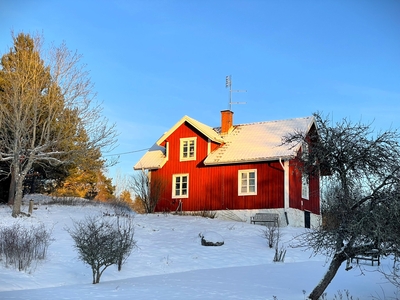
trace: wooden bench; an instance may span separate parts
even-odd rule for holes
[[[256,213],[255,215],[250,218],[250,219],[251,224],[262,223],[266,223],[264,224],[269,225],[278,226],[279,222],[279,215],[274,213]]]
[[[359,264],[359,260],[364,260],[373,262],[372,263],[372,267],[374,264],[374,262],[377,262],[379,267],[380,263],[380,256],[379,251],[378,249],[374,249],[372,250],[363,255],[356,256],[352,258],[351,259],[352,262],[354,258],[356,260],[357,264]]]

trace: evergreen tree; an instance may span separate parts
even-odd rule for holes
[[[45,56],[42,50],[42,36],[32,37],[28,34],[21,33],[13,37],[14,47],[1,58],[0,81],[0,161],[5,162],[6,168],[2,171],[11,176],[10,193],[9,197],[14,200],[12,215],[16,216],[20,214],[24,181],[28,173],[37,166],[49,167],[64,164],[75,164],[79,157],[84,157],[104,147],[112,145],[115,140],[114,126],[108,126],[107,121],[101,117],[101,107],[93,103],[94,95],[91,83],[84,68],[80,63],[80,56],[69,51],[64,44],[47,52],[49,59],[45,62],[41,57]]]

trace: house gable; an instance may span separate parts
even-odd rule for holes
[[[155,143],[159,145],[164,141],[173,133],[183,124],[186,122],[186,123],[191,124],[190,125],[212,141],[221,143],[224,141],[223,140],[220,136],[213,128],[187,116],[185,116],[180,120],[169,130],[161,137],[160,136],[159,140]]]
[[[172,150],[170,142],[172,141],[171,136],[180,136],[180,138],[190,138],[195,136],[199,136],[208,141],[206,155],[217,148],[219,144],[223,143],[223,140],[219,134],[212,128],[187,116],[185,116],[180,120],[170,129],[159,138],[156,142],[134,167],[135,170],[146,169],[152,170],[162,168],[166,162],[170,159],[170,155],[174,157],[179,152],[174,139],[173,147]],[[185,132],[182,128],[190,128],[190,130]],[[200,156],[203,160],[206,157]]]
[[[168,165],[175,164],[178,166],[185,166],[189,164],[193,164],[196,165],[201,162],[207,157],[209,149],[209,143],[212,143],[212,148],[218,147],[218,143],[210,142],[208,137],[206,136],[190,123],[188,122],[182,122],[174,131],[167,135],[165,140],[161,141],[158,141],[164,148],[168,146],[169,151],[168,156]],[[190,141],[194,141],[194,152],[192,156],[190,147],[191,147]],[[185,157],[183,151],[187,151],[187,157]]]

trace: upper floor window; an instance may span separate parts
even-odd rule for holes
[[[256,195],[257,193],[257,171],[256,169],[252,169],[250,170],[239,170],[238,173],[238,194],[241,195]]]
[[[181,138],[180,141],[180,159],[181,161],[190,160],[195,160],[196,158],[196,138],[194,137],[192,138]]]
[[[303,174],[302,177],[302,198],[308,200],[309,198],[309,176],[305,174]]]
[[[302,144],[301,152],[303,161],[308,161],[309,155],[309,146],[307,142],[305,140]]]
[[[189,186],[189,175],[187,174],[178,174],[173,176],[173,177],[172,198],[188,198]]]

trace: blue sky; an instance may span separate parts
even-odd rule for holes
[[[336,121],[346,117],[354,121],[372,122],[377,130],[400,127],[400,0],[321,1],[215,0],[146,1],[98,0],[79,1],[75,0],[5,0],[0,2],[0,53],[4,54],[12,44],[11,32],[42,33],[48,43],[58,44],[65,41],[69,49],[78,51],[87,65],[97,93],[97,100],[103,102],[105,116],[116,125],[120,134],[118,144],[112,154],[134,152],[119,156],[119,163],[109,170],[109,176],[114,178],[117,173],[128,175],[134,174],[132,167],[144,153],[135,151],[148,148],[166,131],[185,115],[211,126],[220,126],[220,111],[228,108],[229,94],[225,86],[225,75],[232,75],[233,89],[248,91],[234,94],[232,100],[247,103],[233,106],[235,124],[308,116],[317,111],[328,114]]]

